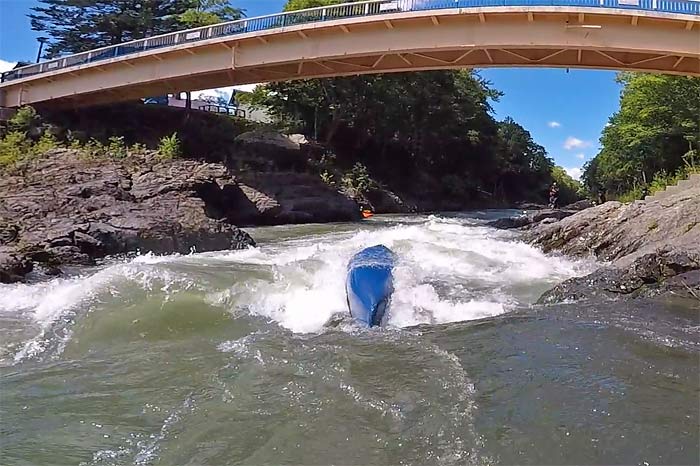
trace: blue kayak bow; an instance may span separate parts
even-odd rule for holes
[[[362,250],[349,261],[346,285],[347,300],[350,313],[353,318],[369,327],[377,326],[381,324],[390,301],[393,290],[393,272],[395,257],[391,250],[382,245],[378,245]]]

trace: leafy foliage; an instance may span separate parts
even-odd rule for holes
[[[16,131],[11,131],[1,138],[0,139],[0,169],[4,169],[10,167],[19,161],[25,156],[29,154],[31,145],[24,132]]]
[[[167,159],[171,159],[182,156],[182,150],[181,143],[176,133],[171,134],[173,135],[163,137],[159,145],[158,150],[161,157]]]
[[[243,16],[243,10],[233,7],[228,0],[195,0],[193,5],[181,14],[179,15],[178,20],[181,24],[187,28],[191,28],[211,25],[224,21],[231,21],[239,19]]]
[[[553,165],[542,146],[537,145],[527,131],[511,119],[498,123],[491,116],[490,102],[501,95],[476,74],[468,71],[437,71],[296,81],[259,86],[250,98],[252,105],[267,108],[279,125],[288,131],[311,135],[333,147],[338,159],[333,163],[342,171],[347,171],[359,160],[375,178],[399,190],[440,193],[465,199],[471,199],[487,193],[499,199],[527,199],[543,201],[552,179],[551,172]]]
[[[32,148],[32,152],[36,154],[43,154],[49,151],[60,147],[59,140],[51,133],[46,130]]]
[[[559,205],[565,205],[576,201],[587,195],[581,183],[569,176],[563,168],[555,165],[552,169],[552,176],[559,187]]]
[[[127,147],[123,136],[113,136],[109,138],[107,148],[106,146],[106,151],[108,155],[114,158],[124,158],[128,155],[127,152]]]
[[[368,192],[372,188],[374,187],[374,183],[370,176],[366,167],[358,161],[349,172],[344,175],[341,181],[344,188],[348,191],[355,195],[362,195]]]
[[[39,125],[41,120],[35,109],[30,106],[20,107],[13,117],[8,120],[8,126],[12,131],[27,132]]]
[[[38,6],[32,8],[33,13],[29,15],[33,30],[48,35],[49,41],[44,57],[51,58],[68,53],[75,53],[187,28],[207,25],[240,18],[243,11],[233,7],[228,0],[41,0]]]
[[[620,110],[612,116],[601,138],[602,151],[584,167],[583,181],[593,194],[609,197],[617,197],[632,190],[640,197],[651,188],[658,189],[667,175],[697,164],[696,157],[700,140],[700,78],[643,74],[621,73],[617,79],[624,85],[620,100]]]

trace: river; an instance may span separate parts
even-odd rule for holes
[[[533,305],[541,293],[563,280],[588,273],[600,264],[545,254],[519,240],[516,233],[491,229],[484,222],[512,212],[487,211],[433,216],[380,216],[362,223],[248,228],[260,246],[246,251],[125,258],[46,282],[0,286],[0,462],[4,465],[244,465],[575,464],[697,464],[700,457],[698,424],[700,306],[686,301],[640,301],[628,303]],[[396,251],[395,292],[386,328],[360,329],[347,317],[343,280],[348,259],[360,248],[382,243]]]

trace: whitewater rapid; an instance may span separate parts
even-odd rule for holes
[[[245,314],[265,319],[295,333],[321,332],[334,317],[347,315],[344,282],[348,260],[360,249],[378,244],[391,248],[398,256],[394,282],[395,290],[387,324],[398,327],[466,321],[494,316],[534,302],[542,292],[565,279],[590,272],[596,264],[546,254],[518,240],[516,233],[491,229],[477,216],[443,216],[379,217],[369,222],[320,227],[298,226],[272,227],[250,230],[260,243],[257,248],[241,251],[165,256],[144,255],[120,262],[85,270],[79,275],[36,284],[0,285],[0,320],[4,325],[0,359],[4,363],[16,363],[29,358],[60,354],[72,337],[75,327],[93,313],[119,314],[120,309],[136,305],[142,300],[160,300],[165,303],[185,293],[195,296],[193,303],[224,309],[233,316]]]

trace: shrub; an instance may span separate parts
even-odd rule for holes
[[[40,124],[40,118],[33,107],[29,106],[25,106],[20,108],[14,116],[7,121],[11,130],[25,133],[29,131]]]
[[[621,202],[626,203],[641,199],[642,199],[644,193],[643,189],[640,185],[631,190],[619,196],[617,200]]]
[[[81,146],[79,142],[76,148],[82,149],[85,154],[90,157],[101,157],[106,155],[107,149],[101,142],[94,138],[92,138]]]
[[[171,134],[173,135],[163,137],[160,141],[160,143],[158,147],[158,151],[161,157],[167,159],[171,159],[182,156],[182,150],[181,143],[176,133]]]
[[[353,167],[351,171],[347,173],[343,176],[341,181],[344,188],[349,191],[353,192],[356,194],[364,194],[374,187],[374,182],[370,177],[367,168],[362,163],[358,162]]]
[[[24,132],[16,131],[11,131],[1,138],[0,139],[0,168],[5,168],[13,165],[30,152],[30,144]]]
[[[108,144],[106,147],[107,155],[116,158],[124,158],[128,155],[127,152],[127,147],[124,141],[124,137],[120,136],[113,136],[108,139]]]
[[[139,143],[134,143],[133,145],[129,147],[129,153],[137,155],[142,155],[146,154],[147,150],[147,149],[146,145]]]
[[[330,186],[334,186],[335,184],[334,178],[333,174],[328,172],[329,171],[323,171],[320,175],[321,180],[326,184]]]
[[[58,141],[55,136],[47,131],[45,131],[41,137],[32,148],[32,153],[37,154],[43,154],[60,146]]]

